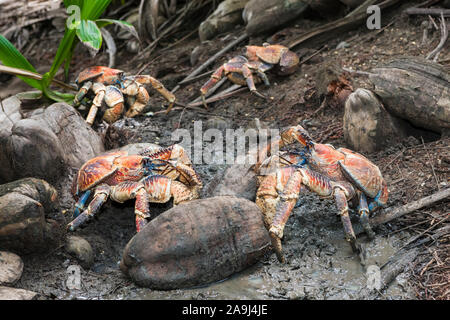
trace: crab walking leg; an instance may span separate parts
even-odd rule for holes
[[[361,192],[359,199],[359,211],[360,221],[369,239],[373,239],[375,236],[375,234],[371,227],[369,223],[369,208],[367,203],[367,199],[363,192],[362,194]]]
[[[300,171],[295,171],[290,177],[284,188],[280,195],[280,200],[277,205],[275,214],[273,218],[272,224],[269,230],[269,234],[271,238],[272,244],[278,259],[282,263],[286,262],[283,253],[281,244],[281,240],[283,236],[283,231],[287,221],[292,211],[296,204],[300,192],[302,188],[303,175]]]
[[[93,124],[97,113],[105,96],[106,87],[101,83],[97,82],[93,84],[93,90],[95,94],[95,98],[94,99],[91,107],[87,116],[86,121],[91,127]]]
[[[150,98],[148,93],[146,89],[142,86],[139,86],[135,95],[135,100],[130,103],[130,107],[126,114],[127,117],[134,117],[141,114],[148,103]]]
[[[93,199],[90,203],[85,211],[84,211],[67,226],[70,231],[73,231],[93,217],[99,210],[106,201],[107,200],[111,190],[110,186],[106,185],[107,184],[103,184],[96,187]]]
[[[174,104],[176,99],[175,95],[166,89],[161,82],[154,78],[148,75],[135,75],[137,76],[133,76],[134,80],[139,83],[142,84],[149,84],[156,90],[168,101],[169,101],[169,105],[166,112],[167,113],[171,110]]]
[[[89,81],[84,84],[83,85],[75,96],[74,101],[74,106],[78,106],[79,105],[86,94],[90,89],[92,86],[93,85],[91,81]]]
[[[225,65],[223,65],[217,69],[211,76],[209,80],[201,87],[200,91],[203,104],[207,110],[206,95],[208,92],[219,80],[223,78],[225,71]]]
[[[111,124],[118,120],[122,114],[125,108],[124,105],[124,98],[122,92],[116,87],[111,85],[106,87],[104,100],[108,108],[105,112],[102,119]]]
[[[356,237],[354,233],[348,211],[348,204],[346,195],[344,191],[340,188],[336,188],[334,192],[334,196],[335,200],[344,229],[346,239],[349,243],[352,248],[353,252],[359,252],[358,246],[356,242]]]
[[[91,192],[91,190],[87,190],[89,191],[84,192],[75,205],[75,209],[73,213],[73,218],[74,218],[78,217],[83,210],[86,203],[88,199]]]
[[[146,218],[150,218],[149,209],[149,195],[145,189],[144,184],[140,181],[125,181],[111,188],[110,198],[115,201],[121,203],[131,199],[136,199],[135,204],[135,215],[136,229],[138,233],[147,223]]]
[[[150,218],[149,199],[149,197],[147,192],[144,188],[140,188],[136,194],[135,213],[136,231],[139,232],[141,231],[143,227],[147,224],[147,222],[146,218]]]

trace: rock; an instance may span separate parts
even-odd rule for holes
[[[216,197],[204,199],[194,200],[177,206],[165,212],[150,222],[137,234],[130,241],[125,248],[120,266],[121,270],[140,286],[161,290],[184,288],[203,285],[222,280],[237,272],[241,271],[258,261],[270,246],[270,240],[262,220],[262,214],[257,206],[252,202],[241,198],[231,197]]]
[[[16,254],[4,251],[0,251],[0,285],[12,285],[17,282],[20,278],[22,274],[23,270],[23,263],[20,257]]]
[[[81,267],[89,269],[93,265],[94,261],[94,253],[92,248],[88,241],[81,237],[75,236],[68,236],[66,240],[65,248],[66,252],[74,256],[79,260]]]
[[[37,298],[38,294],[34,292],[28,290],[12,288],[8,287],[0,286],[0,300],[33,300]]]
[[[372,70],[369,79],[374,85],[374,91],[381,99],[387,110],[392,114],[408,121],[415,126],[440,133],[450,130],[450,69],[441,65],[419,57],[401,57],[393,60],[387,64],[379,67]]]
[[[308,1],[302,0],[250,0],[246,5],[243,12],[243,18],[246,25],[246,30],[249,35],[254,35],[270,31],[280,26],[301,15],[308,7]]]
[[[243,23],[242,12],[245,6],[249,0],[225,0],[219,4],[216,10],[204,21],[200,24],[199,29],[199,37],[202,42],[209,39],[213,38],[215,35],[234,29],[236,25]]]
[[[32,178],[25,178],[1,185],[0,186],[0,249],[4,249],[26,254],[28,253],[45,251],[50,247],[55,246],[60,238],[64,231],[56,221],[45,218],[45,213],[52,210],[57,197],[56,190],[44,180]]]
[[[234,196],[254,201],[256,197],[257,182],[255,173],[253,169],[253,164],[234,164],[215,176],[205,188],[204,192],[210,196]]]
[[[45,179],[53,183],[60,176],[66,167],[79,167],[86,161],[104,150],[101,138],[94,130],[87,125],[85,121],[73,107],[63,103],[55,103],[45,108],[41,108],[28,112],[22,109],[18,98],[14,96],[3,101],[4,111],[0,108],[0,164],[0,182],[6,182],[15,179],[30,176]]]
[[[370,153],[400,142],[408,136],[408,125],[403,121],[389,114],[385,109],[381,102],[371,91],[364,89],[358,89],[349,96],[345,104],[345,110],[343,124],[344,138],[351,148],[357,151]]]

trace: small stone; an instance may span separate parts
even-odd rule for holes
[[[28,290],[20,289],[13,288],[0,286],[0,300],[32,300],[36,298],[37,297],[37,293]]]
[[[19,280],[22,274],[23,270],[23,263],[20,257],[13,253],[4,251],[0,251],[0,285],[12,285]]]
[[[348,42],[343,41],[339,43],[336,48],[338,50],[343,48],[347,48],[351,46],[347,43]]]
[[[66,242],[66,247],[65,245],[66,252],[74,256],[78,259],[80,263],[83,268],[89,268],[93,265],[94,261],[94,255],[93,250],[89,242],[82,238],[77,236],[68,236]]]

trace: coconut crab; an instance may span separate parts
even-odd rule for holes
[[[296,204],[300,192],[309,190],[314,192],[323,198],[334,198],[344,227],[345,235],[354,252],[360,252],[360,247],[356,241],[349,215],[349,204],[356,206],[359,213],[361,223],[368,237],[372,239],[375,235],[369,224],[369,213],[386,206],[388,198],[388,188],[378,167],[362,155],[346,148],[335,149],[332,145],[315,143],[304,128],[299,125],[283,131],[280,139],[269,144],[265,152],[269,152],[276,143],[281,147],[298,142],[305,147],[300,152],[290,150],[288,159],[285,154],[279,153],[272,156],[265,161],[272,161],[274,156],[281,157],[284,161],[278,169],[261,178],[256,197],[256,204],[263,210],[265,226],[268,230],[279,262],[285,262],[281,244],[284,227],[292,210]],[[260,171],[263,167],[258,163],[257,167]]]
[[[103,114],[102,119],[109,123],[113,123],[119,119],[125,110],[124,97],[125,95],[129,107],[125,114],[128,117],[134,117],[142,113],[149,100],[149,94],[143,85],[150,84],[166,99],[170,102],[166,112],[170,111],[176,99],[174,95],[170,92],[156,79],[148,75],[143,75],[125,76],[123,71],[102,66],[93,66],[85,69],[79,74],[75,82],[78,86],[79,90],[74,99],[74,105],[78,106],[86,94],[91,90],[95,95],[86,120],[89,125],[93,124],[98,111],[101,108],[103,100],[107,107]]]
[[[96,214],[109,197],[114,201],[121,203],[130,199],[136,199],[135,208],[136,229],[138,233],[147,222],[146,218],[150,218],[149,202],[160,203],[168,202],[173,196],[173,205],[198,198],[202,183],[199,177],[193,168],[190,159],[180,145],[175,144],[166,148],[152,146],[137,154],[131,154],[127,151],[120,151],[112,152],[90,159],[81,167],[73,181],[72,193],[78,200],[73,214],[74,220],[67,225],[68,229],[73,231]],[[84,207],[93,190],[94,197],[84,211]]]
[[[289,75],[296,71],[299,64],[299,59],[297,55],[286,47],[281,45],[271,45],[265,42],[262,46],[246,46],[246,50],[245,57],[241,55],[234,57],[220,67],[213,73],[208,81],[201,87],[200,91],[205,108],[207,107],[205,97],[208,91],[224,76],[234,83],[241,85],[247,85],[251,92],[263,98],[266,97],[257,91],[255,84],[262,81],[267,85],[271,85],[265,73],[266,71],[273,70],[279,75]]]

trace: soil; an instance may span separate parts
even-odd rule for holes
[[[283,242],[287,263],[281,265],[273,254],[269,254],[256,265],[223,281],[199,288],[167,291],[158,291],[137,287],[117,269],[123,249],[135,232],[132,201],[122,205],[108,202],[95,220],[74,233],[90,242],[95,254],[95,262],[92,268],[81,270],[82,286],[80,290],[69,290],[66,285],[68,265],[78,265],[77,260],[65,252],[62,245],[44,255],[23,256],[24,272],[16,287],[38,292],[43,299],[359,299],[367,281],[366,268],[371,265],[381,266],[413,236],[430,227],[449,213],[449,201],[444,201],[374,229],[377,237],[369,242],[363,234],[358,238],[365,246],[368,254],[364,264],[351,250],[345,241],[342,226],[332,201],[319,199],[315,194],[303,196],[300,205],[293,210],[285,229]],[[270,128],[280,128],[301,123],[316,141],[346,147],[342,132],[343,106],[328,107],[315,114],[323,99],[319,74],[324,68],[334,65],[364,72],[399,55],[425,56],[439,43],[439,31],[433,30],[430,42],[422,43],[423,28],[421,24],[427,17],[410,17],[401,14],[402,10],[420,1],[411,1],[383,17],[383,29],[370,31],[363,27],[337,35],[319,53],[302,65],[296,73],[287,77],[270,76],[271,86],[260,85],[258,90],[269,98],[264,100],[247,92],[210,104],[208,110],[202,111],[177,107],[166,115],[161,106],[164,101],[153,89],[148,109],[155,114],[139,116],[133,119],[122,119],[106,132],[105,139],[108,149],[135,142],[150,142],[166,146],[172,144],[171,135],[175,129],[184,128],[193,133],[194,121],[202,121],[203,126],[238,129],[254,127],[255,117]],[[390,189],[389,206],[398,206],[431,194],[440,189],[448,187],[450,154],[448,137],[410,137],[402,143],[366,156],[380,167]],[[119,43],[116,67],[132,74],[150,74],[160,80],[169,90],[202,63],[241,33],[241,26],[232,33],[219,35],[202,45],[195,34],[168,48],[160,47],[149,56],[129,54],[125,48],[125,43]],[[437,270],[439,263],[433,265],[435,269],[424,269],[431,258],[427,251],[446,252],[439,251],[447,242],[425,248],[412,267],[400,274],[388,288],[379,292],[377,299],[404,299],[439,298],[443,291],[429,292],[424,279],[429,272]],[[230,58],[241,53],[245,44],[260,44],[267,41],[285,44],[295,39],[301,32],[318,24],[320,20],[302,21],[291,24],[270,37],[264,36],[254,37],[229,51],[208,69],[213,70]],[[28,54],[34,65],[46,71],[56,50],[59,39],[50,31]],[[69,222],[74,202],[69,192],[75,170],[71,170],[56,186],[60,195],[60,207],[51,216],[65,223]],[[87,65],[108,65],[108,54],[104,50],[92,59],[84,48],[78,46],[71,65],[71,81]],[[199,97],[198,89],[207,79],[205,78],[180,88],[176,93],[178,101],[187,103]],[[220,175],[227,165],[196,164],[195,167],[206,185],[216,175]],[[6,79],[0,92],[0,99],[22,90],[15,79]],[[351,74],[350,78],[353,88],[371,88],[363,74]],[[321,45],[312,44],[310,48],[293,49],[303,59],[317,52]],[[159,215],[172,205],[152,205],[153,215]],[[190,64],[191,51],[198,46],[200,54],[195,65]],[[439,60],[449,64],[450,50],[444,50]],[[360,225],[356,214],[351,215],[356,230]]]

